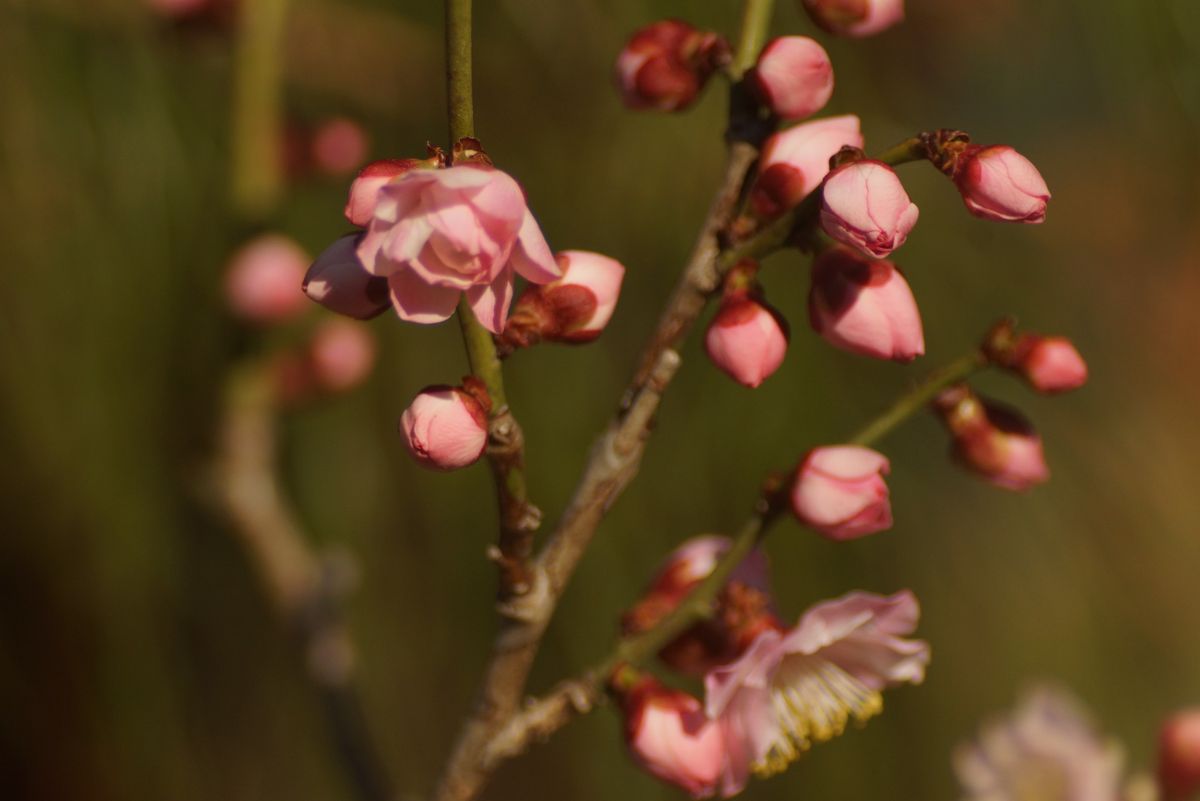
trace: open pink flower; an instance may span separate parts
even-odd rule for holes
[[[1045,219],[1047,204],[1051,196],[1043,177],[1031,162],[1009,145],[970,146],[957,161],[953,178],[969,211],[974,215],[987,220],[1011,222],[1040,223]]]
[[[360,227],[367,227],[372,220],[380,189],[396,177],[411,170],[419,168],[424,163],[415,159],[386,159],[369,163],[359,171],[351,186],[344,212],[346,219],[353,225]]]
[[[882,711],[882,689],[893,685],[922,682],[930,654],[926,642],[902,638],[915,629],[919,615],[918,602],[908,590],[888,597],[857,591],[809,608],[792,630],[764,630],[737,661],[711,671],[706,678],[706,713],[720,723],[727,750],[721,786],[726,797],[742,790],[750,774],[768,776],[779,772],[815,744],[842,734],[849,722],[862,723]]]
[[[696,798],[706,798],[714,794],[721,776],[724,754],[724,743],[720,727],[705,716],[701,702],[689,694],[666,687],[652,677],[645,676],[622,699],[627,744],[635,761],[651,774],[684,790]]]
[[[902,245],[917,222],[919,210],[911,201],[895,172],[887,165],[878,161],[865,159],[842,165],[828,174],[824,183],[820,221],[823,229],[829,236],[870,256],[883,257]]]
[[[876,358],[907,362],[924,353],[923,326],[914,295],[903,275],[890,261],[872,260],[848,248],[838,246],[825,251],[814,261],[809,299],[809,314],[811,327],[830,344],[847,351]]]
[[[419,323],[436,323],[451,317],[462,293],[481,323],[494,334],[502,332],[513,293],[513,270],[534,283],[549,283],[562,274],[526,204],[520,185],[503,171],[481,165],[469,164],[442,169],[418,169],[404,172],[380,188],[369,226],[356,254],[368,273],[388,277],[392,303],[401,319]]]
[[[888,529],[892,524],[888,487],[883,478],[889,472],[889,463],[886,457],[869,448],[850,445],[818,447],[807,454],[798,468],[791,492],[792,508],[801,522],[833,540],[850,540]]]
[[[862,147],[864,143],[858,116],[844,115],[806,122],[776,133],[765,141],[760,161],[759,175],[751,194],[751,200],[757,213],[764,217],[773,216],[794,206],[819,186],[829,171],[829,161],[843,146]]]

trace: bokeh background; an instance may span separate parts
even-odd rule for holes
[[[783,370],[755,392],[733,385],[690,343],[638,480],[610,513],[556,617],[532,681],[535,690],[596,660],[612,645],[617,619],[668,547],[695,533],[733,529],[745,515],[761,475],[851,431],[925,370],[966,350],[994,317],[1013,312],[1028,328],[1073,336],[1093,368],[1089,386],[1067,397],[1037,398],[1006,376],[985,376],[980,386],[1026,410],[1043,431],[1054,480],[1024,496],[993,489],[952,467],[937,422],[919,417],[887,440],[896,529],[860,542],[830,544],[788,521],[768,543],[786,613],[852,588],[917,591],[934,658],[926,684],[889,694],[886,715],[815,752],[780,778],[750,786],[746,798],[949,799],[957,794],[948,754],[1031,678],[1050,677],[1075,688],[1140,767],[1150,760],[1156,721],[1173,706],[1200,701],[1200,380],[1196,310],[1200,297],[1200,5],[1193,0],[910,0],[907,24],[865,42],[819,37],[833,55],[839,85],[829,111],[861,114],[869,146],[882,147],[922,128],[950,126],[1017,147],[1039,165],[1055,194],[1046,225],[993,226],[969,217],[946,180],[921,164],[902,171],[923,220],[899,255],[924,312],[929,354],[908,368],[834,352],[805,327],[806,264],[795,254],[772,257],[764,276],[771,300],[793,321],[793,341]],[[222,308],[221,264],[241,233],[229,199],[231,47],[228,31],[171,26],[136,0],[0,0],[0,777],[11,799],[349,799],[305,672],[237,542],[201,497],[224,376],[248,335]],[[496,161],[522,180],[552,246],[603,250],[628,265],[625,292],[610,330],[592,347],[522,352],[509,365],[510,396],[527,432],[532,491],[552,522],[568,496],[588,445],[609,415],[702,219],[721,167],[722,92],[713,91],[690,113],[667,116],[624,111],[609,83],[611,60],[633,27],[669,15],[732,33],[738,3],[665,0],[505,0],[477,4],[477,131]],[[494,572],[484,558],[495,514],[486,468],[432,475],[410,462],[393,430],[400,411],[423,384],[455,381],[465,371],[456,326],[413,327],[385,315],[370,325],[382,348],[377,371],[363,389],[299,408],[283,419],[284,475],[316,544],[345,548],[360,561],[360,587],[349,603],[367,713],[402,798],[427,794],[473,694],[493,629]],[[293,0],[285,41],[286,109],[296,122],[347,115],[370,131],[372,157],[411,156],[445,137],[439,4],[375,0]],[[605,707],[499,772],[488,798],[679,798],[626,760],[614,711]],[[277,226],[315,253],[341,232],[346,179],[293,178]],[[780,1],[774,32],[814,32],[791,2]]]

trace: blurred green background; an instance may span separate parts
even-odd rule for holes
[[[761,475],[851,431],[922,372],[966,350],[994,317],[1013,312],[1030,329],[1073,336],[1093,369],[1088,387],[1064,398],[1037,398],[1006,376],[986,376],[981,387],[1024,408],[1043,431],[1054,480],[1024,496],[992,489],[951,466],[937,422],[920,417],[887,440],[896,529],[859,542],[830,544],[788,521],[768,543],[784,612],[851,589],[916,590],[935,657],[925,685],[892,692],[884,717],[818,750],[780,778],[750,786],[746,798],[949,799],[956,794],[948,752],[1032,676],[1071,684],[1143,765],[1160,715],[1200,698],[1200,381],[1196,308],[1200,298],[1200,5],[1193,0],[910,0],[907,24],[865,42],[820,38],[832,54],[839,84],[828,113],[859,112],[870,150],[928,127],[963,127],[983,142],[1010,142],[1038,164],[1055,194],[1046,225],[992,226],[969,217],[945,178],[918,164],[902,172],[923,219],[899,255],[924,313],[929,355],[906,368],[833,351],[805,326],[806,263],[794,253],[771,258],[764,276],[770,298],[794,323],[786,365],[757,392],[734,386],[690,343],[638,480],[605,521],[553,624],[533,679],[534,690],[599,658],[612,644],[617,619],[668,547],[697,532],[732,529],[745,517]],[[135,0],[0,0],[0,564],[0,796],[16,799],[329,799],[350,797],[304,673],[234,538],[198,498],[224,372],[244,335],[221,307],[221,264],[238,235],[228,199],[231,50],[226,34],[169,27]],[[595,346],[519,353],[508,368],[511,400],[526,429],[532,491],[552,522],[566,501],[589,443],[611,412],[705,211],[721,167],[722,92],[713,90],[691,113],[669,116],[624,111],[610,85],[611,61],[632,28],[666,15],[733,32],[738,3],[629,0],[502,0],[477,4],[477,132],[498,164],[522,180],[552,247],[604,250],[629,267],[615,322]],[[345,546],[361,561],[361,587],[350,603],[368,715],[402,797],[427,794],[473,695],[493,629],[494,569],[483,559],[495,515],[486,468],[433,475],[410,462],[393,430],[400,411],[423,384],[456,381],[465,370],[456,326],[406,327],[387,314],[370,324],[382,347],[379,367],[364,389],[300,409],[285,419],[285,473],[309,529],[322,545]],[[411,156],[445,137],[439,3],[294,0],[286,41],[287,111],[297,120],[353,116],[371,131],[372,157]],[[499,772],[488,798],[677,798],[626,760],[612,708],[603,708]],[[340,233],[346,180],[305,179],[289,184],[281,228],[315,253]],[[814,33],[792,3],[780,0],[773,31]]]

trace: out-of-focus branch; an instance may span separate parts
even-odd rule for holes
[[[288,0],[257,0],[239,5],[234,67],[231,182],[233,208],[242,217],[256,222],[274,211],[282,191],[283,178],[279,147],[282,140],[283,72],[283,44]]]
[[[214,476],[218,499],[261,580],[269,600],[302,649],[309,678],[318,690],[334,743],[359,797],[365,801],[387,801],[389,786],[367,727],[355,682],[355,651],[340,611],[341,600],[353,577],[345,561],[318,557],[309,544],[279,483],[276,461],[276,406],[269,369],[263,362],[253,361],[236,366],[227,380]]]

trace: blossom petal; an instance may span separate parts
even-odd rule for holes
[[[513,294],[513,279],[511,270],[505,268],[491,284],[474,286],[466,290],[467,301],[478,319],[491,333],[498,334],[503,332]]]
[[[389,287],[392,304],[401,319],[411,322],[426,324],[441,322],[447,319],[453,314],[461,292],[457,289],[430,285],[408,270],[402,270],[389,276]]]
[[[510,260],[511,266],[523,277],[536,284],[546,284],[559,279],[562,275],[561,269],[550,250],[540,228],[530,212],[526,210]]]

